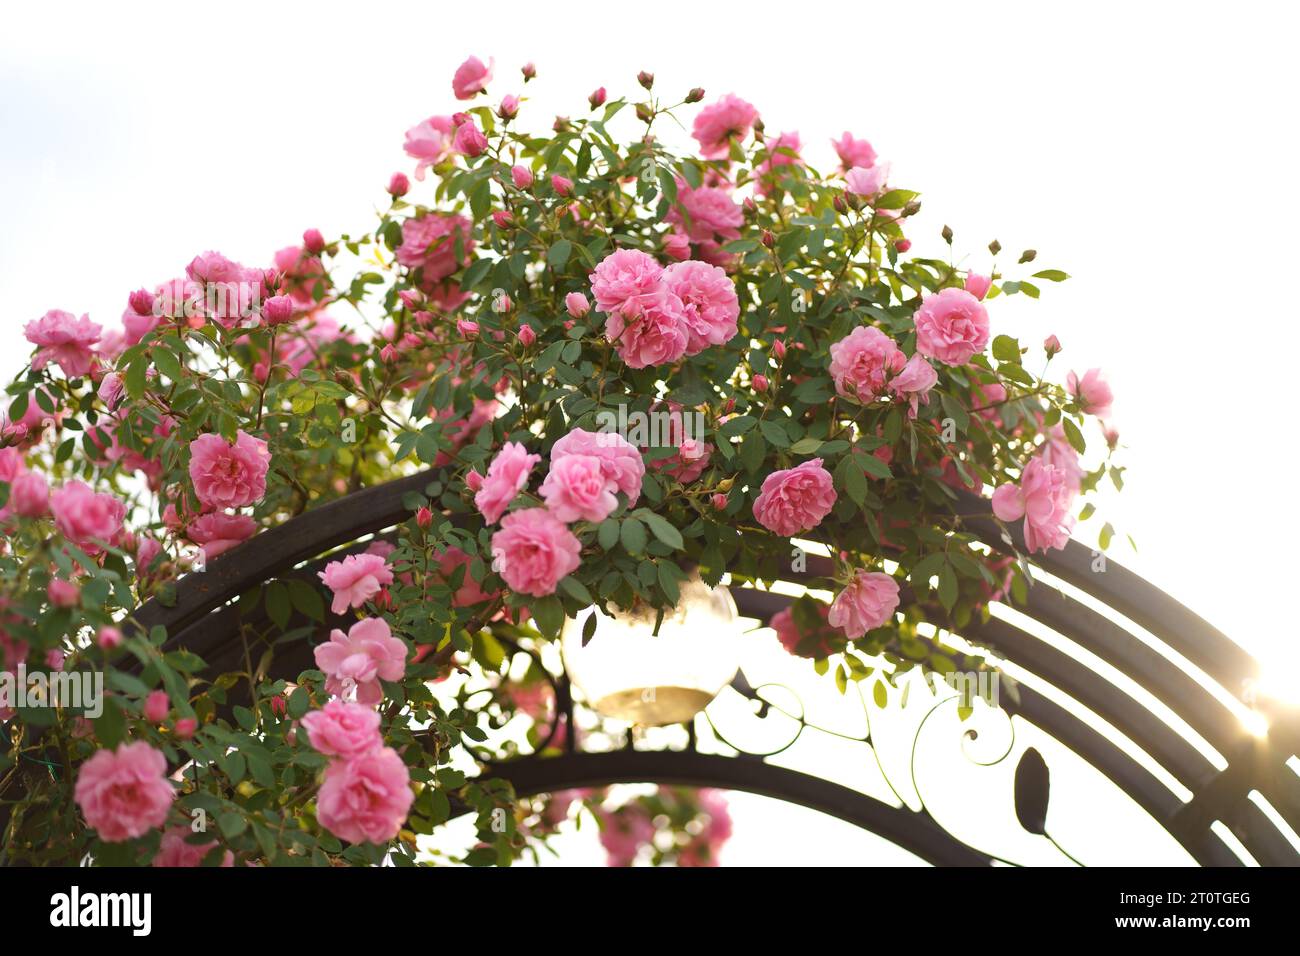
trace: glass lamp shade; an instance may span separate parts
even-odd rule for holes
[[[608,617],[591,607],[567,623],[561,640],[566,673],[590,706],[600,714],[648,727],[686,722],[705,707],[732,680],[738,668],[740,632],[737,609],[726,587],[708,588],[697,575],[682,583],[677,607],[664,615],[657,636],[654,632],[656,611],[643,607]],[[584,648],[582,644],[583,625],[591,614],[598,614],[596,632]]]

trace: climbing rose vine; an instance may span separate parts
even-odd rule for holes
[[[456,109],[413,124],[376,221],[361,232],[326,236],[314,228],[259,267],[200,251],[178,276],[127,293],[120,321],[52,309],[24,326],[33,356],[8,389],[0,452],[0,668],[4,681],[0,808],[4,862],[190,865],[419,863],[419,836],[466,809],[478,822],[470,864],[507,863],[541,846],[578,801],[595,810],[611,861],[712,862],[731,825],[716,795],[669,791],[612,809],[588,793],[518,801],[485,762],[567,744],[583,729],[562,722],[536,654],[582,609],[672,608],[687,578],[755,587],[790,575],[810,548],[830,558],[829,573],[806,582],[830,601],[804,596],[770,622],[784,646],[828,675],[828,692],[921,667],[941,673],[980,664],[919,623],[937,618],[956,631],[995,600],[1025,601],[1024,566],[988,551],[967,525],[973,513],[1021,527],[1030,550],[1061,548],[1092,506],[1080,502],[1106,474],[1119,486],[1109,386],[1096,368],[1049,375],[1060,341],[1020,342],[1000,330],[999,305],[1067,277],[1032,265],[1036,253],[956,255],[947,229],[939,258],[911,254],[907,228],[921,201],[867,141],[845,132],[825,149],[767,128],[758,108],[738,95],[661,97],[649,73],[631,100],[595,91],[582,111],[543,122],[522,94],[531,65],[494,100],[495,64],[471,57],[454,74]],[[248,590],[232,606],[232,652],[220,669],[133,613],[142,603],[175,604],[178,581],[257,552],[260,534],[329,501],[424,469],[402,525]],[[99,703],[53,700],[60,676],[104,677]],[[685,156],[666,145],[681,124],[694,140]],[[502,730],[518,715],[529,729],[513,739]]]

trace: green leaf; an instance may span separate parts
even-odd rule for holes
[[[542,598],[529,600],[529,610],[543,635],[552,638],[558,636],[565,619],[565,613],[559,600],[553,594]]]
[[[595,603],[590,593],[584,584],[576,578],[570,575],[560,581],[560,588],[584,605],[589,606]]]
[[[1066,436],[1070,444],[1075,450],[1081,454],[1085,451],[1086,443],[1082,434],[1075,422],[1068,418],[1063,418],[1062,423]]]
[[[1062,282],[1069,278],[1068,274],[1060,270],[1048,269],[1033,274],[1033,278],[1043,279],[1055,282]]]
[[[999,335],[994,338],[992,345],[992,355],[1000,362],[1019,364],[1021,360],[1021,351],[1018,341],[1013,337],[1006,335]]]
[[[644,509],[637,512],[638,517],[645,522],[658,540],[674,550],[681,550],[684,546],[684,542],[680,532],[668,521],[659,515]]]
[[[156,346],[153,351],[154,364],[160,372],[172,381],[178,381],[181,376],[181,365],[176,355],[166,348],[161,346]]]
[[[624,548],[629,554],[636,555],[643,553],[648,539],[645,527],[638,519],[629,517],[622,522],[620,530],[620,539]]]
[[[287,627],[292,611],[292,602],[289,590],[284,582],[277,580],[269,583],[264,590],[266,610],[273,623],[282,631]]]
[[[572,250],[572,243],[566,239],[560,239],[549,247],[546,257],[548,265],[554,270],[558,271],[563,269],[569,258]]]
[[[597,539],[599,544],[603,550],[609,551],[619,542],[620,534],[619,522],[614,519],[606,519],[598,526]]]
[[[883,681],[878,679],[873,686],[873,700],[877,707],[883,709],[888,705],[888,696],[887,689]]]

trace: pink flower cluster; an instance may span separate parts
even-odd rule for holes
[[[928,402],[931,389],[937,384],[937,373],[920,353],[908,359],[891,338],[875,327],[859,326],[843,339],[831,345],[829,370],[839,395],[867,404],[887,394],[909,404],[909,417],[916,418],[919,404]]]
[[[628,367],[641,368],[670,364],[700,352],[711,345],[721,345],[736,336],[740,308],[734,285],[723,269],[705,262],[690,260],[663,267],[655,259],[642,251],[623,249],[607,255],[590,275],[595,306],[606,315],[606,335]]]
[[[59,310],[50,310],[39,319],[27,323],[24,329],[25,337],[39,348],[31,363],[33,370],[41,370],[51,361],[57,363],[68,378],[84,376],[90,372],[95,360],[94,346],[101,339],[102,327],[83,315],[79,318],[70,313]]]
[[[532,467],[540,458],[514,442],[505,444],[479,482],[474,502],[489,523],[500,521],[500,529],[492,537],[493,566],[514,592],[540,597],[554,593],[559,581],[579,567],[581,544],[565,524],[574,521],[602,522],[617,506],[616,494],[622,493],[634,504],[639,496],[645,466],[637,449],[616,433],[594,433],[576,427],[552,446],[550,468],[538,491],[546,506],[521,509],[501,517],[515,497],[526,487]]]
[[[332,700],[321,709],[306,714],[301,721],[312,747],[331,758],[317,800],[317,818],[321,825],[341,839],[354,843],[384,843],[397,836],[414,800],[408,768],[395,750],[384,746],[377,711],[357,703]]]

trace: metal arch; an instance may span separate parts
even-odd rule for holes
[[[827,814],[874,833],[936,866],[990,866],[991,858],[955,839],[926,814],[895,807],[830,781],[755,759],[727,757],[690,751],[641,751],[625,749],[601,753],[573,753],[555,757],[527,758],[492,766],[492,778],[508,780],[521,797],[570,788],[651,782],[661,784],[719,788],[752,793],[801,805]]]
[[[1244,750],[1251,741],[1231,741],[1231,725],[1213,710],[1223,706],[1201,686],[1189,687],[1182,671],[1167,659],[1133,650],[1137,639],[1071,599],[1036,596],[1060,594],[1041,582],[1031,589],[1030,607],[1022,610],[1107,660],[1147,687],[1155,693],[1232,760],[1228,769],[1198,788],[1191,804],[1174,807],[1158,797],[1149,774],[1100,735],[1067,712],[1038,698],[1038,726],[1067,743],[1154,814],[1201,863],[1225,862],[1226,847],[1207,829],[1216,818],[1230,826],[1259,860],[1291,863],[1300,860],[1292,847],[1245,795],[1257,787],[1290,823],[1300,814],[1300,781],[1281,763],[1297,750],[1294,726],[1278,728],[1264,749]],[[172,601],[149,600],[134,613],[131,623],[144,629],[160,624],[168,628],[168,646],[190,646],[207,658],[220,656],[239,611],[225,605],[250,585],[291,571],[296,565],[410,517],[402,497],[422,490],[441,473],[432,469],[329,502],[260,535],[212,563],[207,571],[178,580]],[[1092,574],[1093,552],[1074,541],[1064,550],[1033,559],[1046,570],[1098,598],[1142,626],[1228,688],[1241,687],[1258,673],[1253,659],[1214,628],[1156,588],[1111,561],[1105,574]],[[987,501],[971,496],[962,507],[978,516],[962,518],[965,526],[996,550],[1025,547],[1018,526],[1005,529],[993,519]],[[1061,671],[1101,695],[1110,682],[1066,657]],[[1185,761],[1185,746],[1165,740],[1165,756],[1183,765],[1182,777],[1199,778],[1204,770]],[[1114,714],[1119,731],[1133,735],[1132,718],[1149,732],[1154,728],[1134,710]],[[780,595],[750,592],[768,603]],[[1026,647],[1042,644],[1025,634]]]

